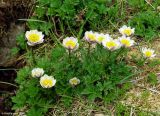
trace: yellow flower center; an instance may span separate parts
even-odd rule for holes
[[[71,82],[71,84],[76,85],[78,84],[78,80],[76,79],[72,79]]]
[[[69,39],[66,43],[66,47],[71,47],[72,48],[76,47],[76,43],[74,41],[70,40]]]
[[[130,41],[126,39],[122,39],[121,42],[122,44],[128,47],[130,46]]]
[[[152,53],[151,51],[146,51],[145,54],[146,57],[151,57]]]
[[[108,48],[112,48],[117,46],[117,44],[113,41],[109,41],[111,42],[107,42],[106,45]]]
[[[53,83],[52,84],[52,80],[48,79],[46,79],[42,81],[42,85],[44,86],[48,86],[51,87]]]
[[[93,34],[88,34],[88,37],[90,41],[95,41],[96,39],[95,35]]]
[[[128,36],[130,36],[132,34],[132,30],[130,29],[126,29],[122,32]]]
[[[103,41],[104,37],[98,37],[98,41],[101,42]]]
[[[38,34],[32,33],[34,34],[30,34],[28,39],[29,39],[30,42],[38,42],[40,40],[40,36]]]

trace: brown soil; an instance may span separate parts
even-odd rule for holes
[[[3,69],[5,70],[0,70],[0,112],[10,112],[11,110],[11,106],[12,106],[11,102],[11,98],[10,97],[14,95],[14,91],[16,90],[16,86],[12,86],[14,85],[14,80],[16,76],[16,71],[14,70],[9,70],[5,69],[7,70]]]

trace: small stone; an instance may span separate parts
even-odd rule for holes
[[[160,6],[158,6],[157,9],[160,13]]]
[[[106,116],[103,114],[96,114],[93,116]]]

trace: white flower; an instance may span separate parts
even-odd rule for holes
[[[109,38],[111,39],[105,39],[102,41],[102,45],[106,48],[112,51],[120,48],[121,46],[120,42],[116,39]]]
[[[95,33],[96,39],[96,43],[97,41],[100,45],[104,39],[106,39],[110,38],[109,34],[97,33]]]
[[[44,88],[50,88],[54,86],[55,86],[56,82],[56,79],[53,78],[53,76],[49,76],[45,74],[45,75],[40,78],[40,85]]]
[[[36,30],[29,30],[31,31],[26,31],[25,36],[28,41],[27,44],[31,46],[33,46],[37,44],[43,43],[44,39],[43,40],[44,36],[45,35],[41,34],[43,33]]]
[[[123,35],[129,36],[133,34],[134,34],[135,29],[133,27],[131,30],[131,27],[128,27],[126,25],[122,26],[119,30],[119,32]]]
[[[122,45],[122,46],[129,47],[133,46],[135,42],[133,41],[135,40],[131,40],[130,37],[123,36],[118,38],[120,42]]]
[[[96,41],[96,34],[92,31],[86,31],[85,34],[84,39],[90,43],[95,43]]]
[[[76,50],[79,46],[78,39],[73,37],[68,37],[64,39],[63,40],[63,46],[68,49],[72,50]]]
[[[41,68],[34,68],[31,72],[32,77],[40,77],[44,74],[44,70]]]
[[[152,58],[156,56],[157,55],[153,53],[156,52],[152,49],[144,47],[143,49],[142,47],[142,52],[145,58]]]
[[[75,77],[71,79],[70,78],[69,83],[73,86],[75,86],[79,84],[80,82],[81,81],[77,78]]]

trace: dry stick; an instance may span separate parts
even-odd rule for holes
[[[19,87],[11,83],[0,81],[1,84],[4,84],[13,86],[17,88]]]
[[[154,6],[149,2],[147,1],[149,0],[145,0],[147,3],[148,4],[155,10]]]
[[[8,68],[6,69],[0,69],[0,71],[10,71],[11,70],[18,71],[20,69]]]
[[[39,20],[35,19],[19,19],[17,20],[24,21],[37,22],[46,23],[46,21]]]
[[[115,2],[115,0],[112,0],[112,6]]]
[[[58,33],[57,34],[57,30],[55,20],[53,16],[52,18],[51,18],[55,28],[54,29],[55,34],[59,37],[60,37]]]
[[[155,93],[156,93],[160,95],[160,92],[156,90],[142,86],[141,85],[135,84],[135,86],[143,88]]]
[[[131,107],[130,116],[132,116],[133,112],[132,110],[134,109]]]
[[[134,80],[132,80],[128,82],[132,82],[136,83],[141,80],[145,78],[145,76],[142,77]]]

